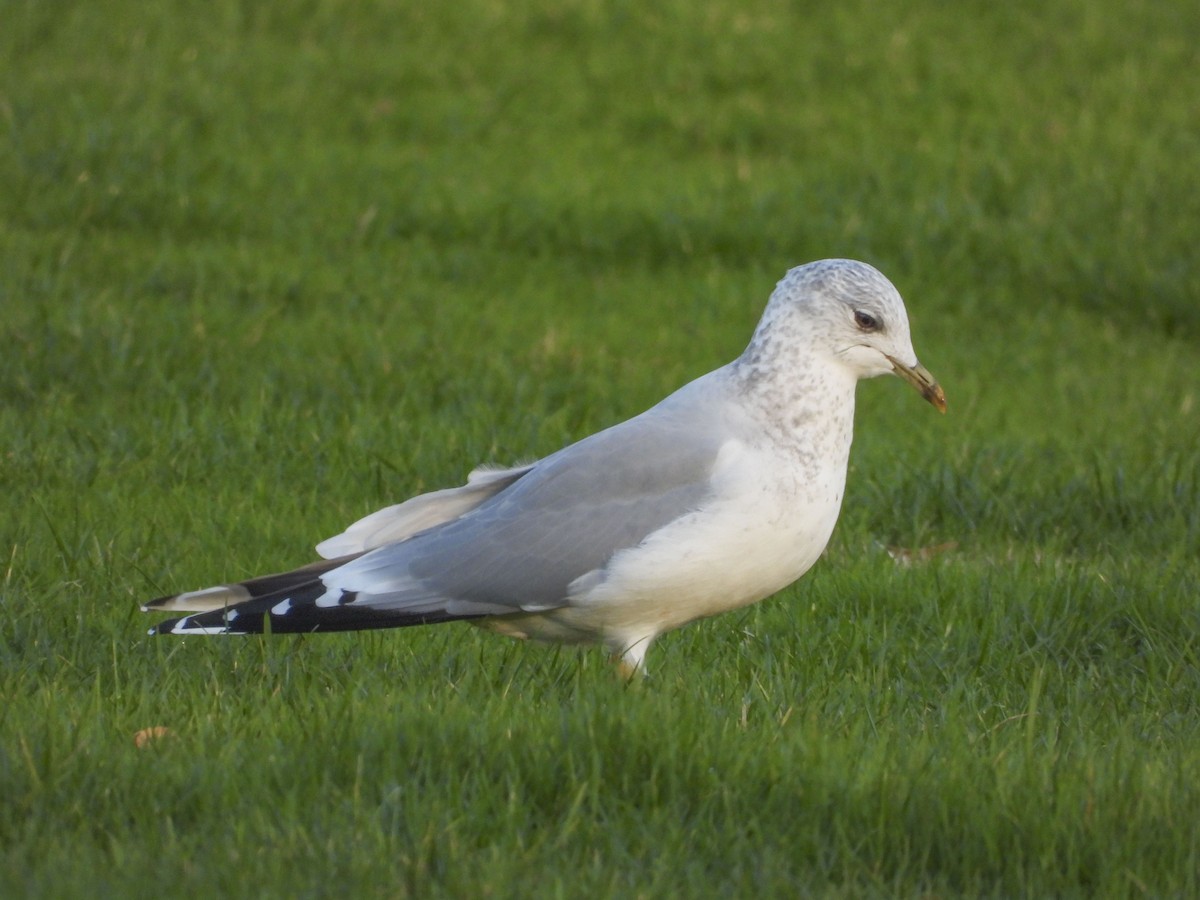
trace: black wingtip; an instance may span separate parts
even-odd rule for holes
[[[149,630],[149,635],[302,634],[359,631],[420,626],[480,618],[485,616],[466,616],[437,612],[414,614],[399,614],[395,611],[356,607],[349,603],[323,607],[310,603],[292,605],[279,615],[272,611],[281,601],[266,603],[260,600],[221,610],[193,614],[164,621]]]

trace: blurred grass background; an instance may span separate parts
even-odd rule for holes
[[[659,896],[687,894],[1186,895],[1200,891],[1200,452],[1200,283],[1195,250],[1200,212],[1200,21],[1188,3],[903,4],[527,2],[452,5],[4,2],[0,10],[0,484],[7,499],[0,536],[0,894]],[[741,351],[774,283],[789,266],[825,256],[860,257],[882,268],[906,296],[918,354],[945,384],[952,412],[943,420],[889,378],[863,385],[847,502],[827,558],[798,585],[762,605],[664,637],[645,686],[621,689],[601,655],[513,644],[461,627],[273,641],[146,641],[138,604],[148,596],[305,563],[312,544],[368,511],[419,491],[458,483],[474,464],[532,458],[628,416]],[[133,734],[156,725],[172,735],[137,749]]]

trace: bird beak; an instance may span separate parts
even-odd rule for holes
[[[929,371],[923,366],[918,363],[913,366],[906,365],[888,355],[888,360],[892,363],[894,372],[920,392],[923,397],[942,413],[946,413],[947,405],[943,390]]]

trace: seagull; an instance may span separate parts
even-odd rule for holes
[[[894,285],[874,267],[854,260],[828,259],[793,268],[778,283],[746,350],[730,363],[683,386],[648,410],[525,466],[475,469],[464,486],[428,492],[369,515],[316,547],[320,560],[296,570],[154,599],[143,610],[190,613],[158,624],[150,634],[194,635],[349,631],[465,620],[509,637],[559,643],[604,645],[627,678],[643,672],[647,649],[664,632],[759,601],[795,582],[816,562],[828,543],[843,500],[858,380],[892,372],[943,413],[947,406],[942,388],[914,354],[905,307]]]

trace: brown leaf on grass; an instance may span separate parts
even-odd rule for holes
[[[895,546],[886,547],[888,553],[897,565],[907,567],[915,564],[928,562],[935,557],[954,550],[958,547],[958,541],[950,541],[941,544],[918,548],[906,548]]]
[[[173,736],[174,732],[170,729],[164,726],[154,726],[147,728],[141,729],[134,734],[133,739],[136,747],[140,749],[154,741]]]

